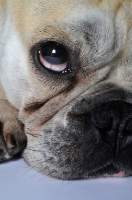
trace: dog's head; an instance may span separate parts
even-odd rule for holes
[[[57,0],[45,1],[47,0],[25,0],[21,1],[17,0],[11,0],[7,3],[6,8],[2,8],[4,15],[3,20],[3,29],[1,33],[1,41],[3,41],[1,61],[2,65],[1,70],[2,75],[1,80],[4,89],[8,99],[13,105],[19,109],[19,118],[24,123],[28,141],[27,147],[23,155],[25,159],[32,167],[45,174],[56,178],[67,179],[85,178],[93,176],[97,176],[117,174],[122,175],[130,175],[132,171],[132,63],[132,5],[131,0],[89,0],[77,1],[65,0],[61,1]]]

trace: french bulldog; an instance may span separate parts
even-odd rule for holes
[[[0,112],[0,161],[10,158],[23,151],[22,155],[24,159],[30,166],[43,174],[60,179],[84,179],[93,177],[108,176],[128,176],[132,174],[132,0],[48,0],[6,0],[0,0]]]

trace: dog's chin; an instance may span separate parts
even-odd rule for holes
[[[39,172],[50,177],[58,179],[67,180],[83,179],[99,177],[123,177],[131,175],[132,163],[129,157],[132,155],[131,146],[127,148],[122,150],[116,155],[114,148],[109,145],[98,138],[96,138],[94,134],[90,132],[87,135],[84,131],[82,136],[81,128],[80,124],[77,130],[75,127],[71,126],[68,129],[60,127],[54,128],[54,133],[49,129],[45,130],[43,134],[40,130],[39,135],[27,135],[28,143],[26,148],[24,151],[23,156],[26,162],[33,168]]]
[[[27,135],[28,141],[27,147],[23,154],[24,160],[33,168],[39,172],[47,176],[58,179],[67,180],[83,179],[105,177],[123,177],[131,175],[131,163],[125,154],[125,151],[115,159],[115,154],[112,148],[108,146],[104,143],[100,141],[97,144],[97,140],[94,145],[91,138],[89,136],[89,143],[87,137],[81,138],[81,137],[77,139],[73,130],[71,132],[65,131],[60,128],[62,132],[58,131],[54,136],[54,133],[47,130],[47,133],[39,135],[39,137],[30,135]],[[89,147],[85,148],[87,144]],[[124,156],[127,158],[122,159]],[[73,132],[75,138],[73,138]],[[96,140],[95,137],[93,140]],[[128,154],[129,150],[128,151],[126,154]],[[130,152],[131,155],[131,149]]]
[[[34,154],[29,150],[25,150],[25,153],[24,151],[23,156],[25,160],[31,167],[39,172],[44,175],[53,178],[63,180],[78,180],[85,179],[104,178],[113,177],[118,178],[127,177],[132,175],[132,172],[130,171],[120,169],[116,167],[112,164],[110,164],[107,166],[103,166],[98,169],[94,169],[94,168],[89,171],[89,170],[85,168],[87,167],[81,168],[77,164],[73,166],[71,165],[68,166],[67,163],[59,163],[59,165],[54,161],[52,164],[51,160],[46,160],[40,152],[34,152]],[[31,156],[30,158],[28,157]]]

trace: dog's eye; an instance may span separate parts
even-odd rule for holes
[[[52,71],[57,72],[63,72],[61,73],[65,72],[65,69],[67,72],[68,62],[68,57],[67,52],[63,46],[59,44],[54,42],[53,44],[53,42],[51,43],[50,43],[44,46],[39,50],[38,54],[39,60],[44,67]]]

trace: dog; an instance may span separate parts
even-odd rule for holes
[[[67,0],[52,0],[48,1],[44,0],[6,0],[0,0],[0,112],[0,161],[6,160],[21,153],[24,159],[31,167],[45,175],[59,179],[83,179],[95,177],[110,176],[124,177],[132,174],[132,0]]]

